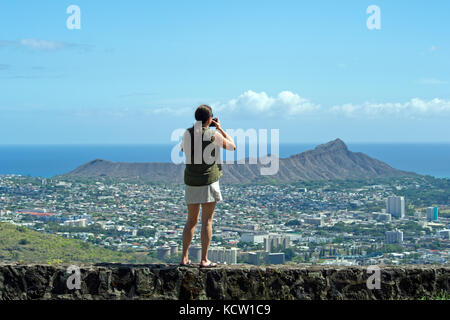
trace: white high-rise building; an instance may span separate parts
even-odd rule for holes
[[[157,248],[157,257],[158,259],[163,261],[164,260],[170,255],[170,247],[166,246],[161,246]]]
[[[231,259],[230,264],[237,264],[237,258],[238,252],[238,248],[232,248],[230,249],[231,253]]]
[[[170,250],[170,255],[174,255],[178,253],[178,245],[175,243],[171,243],[169,244]]]
[[[193,257],[192,258],[192,262],[199,263],[201,262],[201,258],[202,248],[200,245],[194,245],[189,247],[189,256]],[[170,251],[170,248],[169,249]]]
[[[393,217],[402,218],[405,216],[405,200],[403,196],[398,197],[396,196],[391,196],[386,199],[386,212],[391,214]]]
[[[438,219],[438,207],[434,206],[436,207],[428,207],[426,212],[427,220],[428,221],[437,221]]]
[[[264,242],[264,238],[268,236],[268,233],[266,232],[254,232],[250,233],[243,233],[241,236],[241,241],[246,242],[251,242],[256,244],[258,243],[262,243]]]
[[[386,243],[391,244],[396,244],[394,243],[402,244],[403,242],[403,232],[397,229],[396,230],[390,231],[388,231],[385,233]]]
[[[280,246],[284,249],[289,248],[290,244],[290,240],[289,236],[279,235],[270,235],[265,238],[264,239],[264,250],[267,252],[271,252],[276,248]]]
[[[208,259],[214,262],[221,263],[232,264],[236,264],[237,262],[237,254],[238,248],[234,248],[226,249],[223,247],[210,247],[208,251]]]

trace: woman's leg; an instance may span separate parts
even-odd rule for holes
[[[210,202],[208,203],[202,203],[202,228],[201,232],[202,252],[202,256],[200,264],[206,265],[210,262],[207,258],[208,249],[211,241],[212,235],[212,224],[214,211],[216,206],[216,202]]]
[[[188,204],[188,214],[187,221],[184,228],[183,233],[183,247],[182,252],[181,263],[183,264],[188,262],[188,250],[190,245],[193,238],[199,215],[200,209],[200,204]]]

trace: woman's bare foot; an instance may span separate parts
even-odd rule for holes
[[[216,267],[217,265],[216,263],[212,262],[209,260],[202,260],[200,263],[200,267]]]

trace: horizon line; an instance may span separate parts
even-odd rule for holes
[[[137,142],[115,143],[108,142],[86,143],[0,143],[0,147],[13,146],[156,146],[166,146],[171,145],[173,146],[179,143],[179,141],[174,142],[165,142],[143,143]],[[450,144],[450,141],[353,141],[347,142],[341,139],[346,144]],[[318,145],[327,143],[335,140],[335,139],[324,142],[313,142],[309,141],[299,142],[281,142],[278,144],[318,144]],[[245,142],[246,146],[247,145],[251,144],[246,141]],[[269,142],[268,145],[272,145]]]

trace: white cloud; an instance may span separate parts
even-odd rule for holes
[[[409,101],[402,103],[376,103],[366,102],[362,104],[347,104],[334,106],[330,108],[330,112],[336,115],[342,115],[350,117],[379,117],[377,116],[386,117],[392,116],[407,117],[422,117],[450,115],[450,101],[437,98],[427,101],[416,98],[414,98]]]
[[[195,109],[187,107],[176,108],[170,107],[160,107],[160,108],[144,110],[144,114],[149,115],[159,115],[164,114],[172,116],[177,116],[191,114],[195,111]]]
[[[382,103],[366,102],[360,104],[350,103],[325,107],[310,101],[291,91],[283,91],[273,97],[264,92],[255,92],[250,90],[225,103],[211,103],[215,115],[230,115],[237,114],[254,118],[284,117],[290,119],[295,119],[299,115],[317,116],[321,118],[332,117],[343,117],[363,119],[381,118],[385,119],[392,118],[408,118],[412,119],[436,117],[450,117],[450,100],[436,98],[431,100],[424,100],[417,98],[404,102],[386,102]],[[167,104],[163,106],[145,107],[118,107],[102,109],[83,110],[83,115],[91,114],[115,117],[192,117],[196,108],[200,103],[183,102],[179,108],[180,103]]]
[[[0,40],[0,47],[13,47],[24,48],[28,49],[32,51],[53,51],[61,49],[75,49],[83,51],[87,51],[92,49],[93,47],[92,45],[72,43],[62,42],[58,41],[40,40],[35,39],[31,38],[21,39],[16,41],[4,40]]]
[[[424,78],[419,81],[420,84],[431,85],[439,85],[448,84],[448,82],[446,81],[441,80],[433,78]]]
[[[326,108],[290,91],[283,91],[275,96],[271,96],[264,92],[257,92],[249,90],[225,103],[219,102],[210,104],[215,113],[228,114],[236,114],[262,118],[278,117],[293,118],[298,115],[315,115],[320,114],[321,117],[332,116],[341,116],[353,118],[400,117],[416,118],[421,117],[450,116],[450,100],[439,99],[425,100],[414,98],[405,102],[386,102],[382,103],[370,102],[365,102],[361,104],[349,103]],[[174,108],[176,107],[164,107],[148,110],[148,114],[152,114],[156,115],[167,114],[175,116],[184,116],[193,114],[196,106]]]
[[[265,92],[258,93],[251,90],[248,90],[235,99],[231,99],[226,103],[218,103],[212,105],[213,109],[223,112],[235,113],[236,112],[247,114],[258,115],[264,117],[281,116],[292,116],[302,114],[310,113],[320,109],[320,105],[315,104],[306,99],[301,97],[297,94],[290,91],[282,91],[275,97],[271,97]]]
[[[52,50],[59,49],[65,46],[64,45],[64,44],[60,42],[49,41],[45,40],[27,39],[21,39],[19,42],[20,45],[35,50]]]

